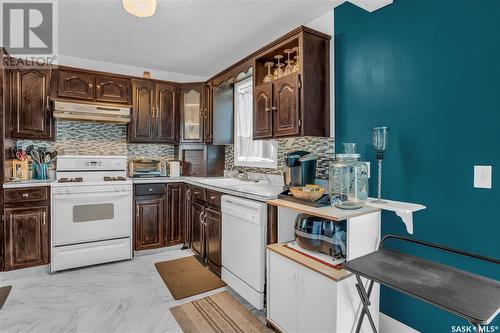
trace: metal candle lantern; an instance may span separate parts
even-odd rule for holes
[[[372,146],[376,153],[376,157],[378,162],[378,186],[377,199],[372,202],[379,203],[387,203],[381,199],[382,172],[382,162],[384,153],[387,147],[388,139],[389,127],[373,127],[372,130]]]

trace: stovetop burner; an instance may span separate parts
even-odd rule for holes
[[[83,182],[83,178],[81,177],[77,177],[73,178],[61,178],[57,181],[60,183],[70,183]]]
[[[104,179],[104,181],[123,181],[127,180],[126,177],[120,176],[113,177],[109,176],[105,176]]]

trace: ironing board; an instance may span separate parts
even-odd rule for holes
[[[500,264],[500,260],[463,251],[436,244],[396,235],[386,235],[380,243],[379,250],[369,254],[344,263],[343,268],[355,274],[357,290],[362,302],[363,308],[356,329],[356,333],[360,331],[365,313],[370,322],[373,332],[378,333],[368,307],[370,303],[369,298],[373,287],[373,283],[376,282],[442,309],[463,318],[476,328],[476,332],[482,332],[481,326],[490,323],[500,311],[500,281],[475,274],[417,257],[387,249],[382,249],[384,241],[390,238],[394,238],[482,260],[496,264]],[[369,279],[368,292],[363,285],[360,276]]]

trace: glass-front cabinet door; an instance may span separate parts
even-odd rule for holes
[[[204,136],[203,130],[204,128],[204,112],[202,106],[202,101],[203,83],[198,84],[183,85],[182,89],[181,104],[181,111],[182,121],[181,125],[182,131],[182,142],[203,142]]]

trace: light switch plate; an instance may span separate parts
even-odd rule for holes
[[[474,166],[474,188],[492,189],[492,166],[479,165],[475,165],[477,166]]]

